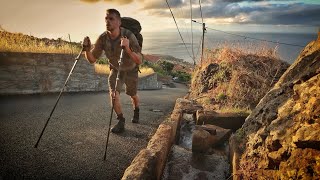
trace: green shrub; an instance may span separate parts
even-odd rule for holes
[[[109,60],[105,57],[100,57],[97,61],[96,63],[99,64],[109,64]]]
[[[191,75],[188,73],[180,71],[175,71],[177,72],[172,72],[171,75],[178,78],[179,81],[184,82],[190,82],[191,78]]]

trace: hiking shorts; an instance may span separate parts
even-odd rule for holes
[[[117,86],[116,90],[120,93],[122,88],[123,84],[125,84],[125,93],[130,96],[134,96],[137,94],[138,78],[138,68],[134,68],[133,70],[127,71],[120,71],[120,77]],[[109,84],[109,88],[110,92],[115,91],[115,87],[117,74],[118,71],[115,69],[111,69],[108,79]]]

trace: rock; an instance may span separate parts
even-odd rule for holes
[[[195,152],[202,153],[206,153],[209,149],[211,146],[212,141],[214,141],[213,137],[211,136],[209,132],[202,129],[197,129],[199,130],[194,130],[192,138],[192,151]]]
[[[179,97],[176,101],[175,107],[174,108],[175,110],[179,110],[181,113],[194,114],[199,110],[203,109],[202,106],[199,105],[192,101],[186,99],[180,98]]]
[[[212,147],[218,146],[227,140],[231,134],[231,130],[230,129],[226,129],[216,126],[206,124],[208,125],[196,126],[196,128],[193,132],[192,141],[192,151],[195,152],[205,153]]]
[[[281,179],[316,179],[320,177],[320,151],[308,148],[304,149],[297,149],[292,152],[290,157],[287,161],[283,162],[280,163],[279,171],[279,175]]]
[[[267,176],[271,179],[316,179],[320,177],[320,115],[320,39],[309,43],[306,48],[302,51],[297,59],[287,70],[271,90],[262,98],[257,106],[246,119],[244,125],[235,134],[232,138],[233,148],[245,145],[243,149],[235,149],[239,154],[239,159],[234,161],[240,163],[233,166],[235,176],[234,179],[257,179],[261,177]]]

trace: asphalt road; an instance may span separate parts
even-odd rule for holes
[[[110,133],[109,145],[107,155],[107,160],[103,161],[106,140],[111,108],[109,104],[109,98],[106,92],[102,93],[86,93],[64,94],[60,100],[54,112],[46,130],[39,144],[38,148],[33,148],[43,127],[56,101],[58,94],[44,95],[9,96],[1,97],[0,106],[0,179],[111,179],[120,179],[124,172],[138,152],[146,146],[148,141],[164,118],[168,116],[173,109],[175,101],[178,97],[183,97],[187,92],[187,88],[182,85],[178,85],[177,88],[166,88],[159,90],[143,91],[139,91],[139,95],[141,100],[140,113],[140,124],[132,124],[130,120],[133,114],[132,106],[129,97],[123,93],[121,94],[123,111],[126,119],[126,131],[120,135]],[[114,117],[112,123],[113,125],[117,122]]]

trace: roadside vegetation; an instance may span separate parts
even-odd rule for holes
[[[141,67],[146,68],[152,68],[158,75],[160,79],[168,79],[169,81],[172,79],[177,82],[189,84],[191,79],[191,72],[189,67],[192,65],[182,65],[178,62],[172,62],[172,60],[162,59],[155,63],[152,63],[148,61],[144,61],[144,62],[141,66]],[[176,68],[179,67],[181,68]]]

